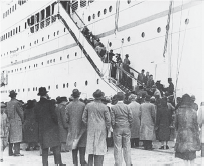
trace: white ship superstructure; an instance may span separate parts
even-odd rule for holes
[[[154,75],[155,79],[167,85],[167,78],[171,76],[176,87],[177,96],[186,93],[191,93],[201,98],[201,89],[202,83],[198,76],[202,76],[201,70],[202,62],[202,38],[201,34],[203,18],[202,17],[202,1],[145,1],[127,0],[107,1],[94,0],[90,1],[65,1],[61,2],[57,1],[13,1],[9,3],[4,2],[4,9],[1,14],[1,78],[1,101],[8,101],[9,90],[14,89],[18,94],[18,99],[26,100],[37,98],[38,88],[42,86],[46,87],[52,99],[58,96],[69,96],[74,88],[78,88],[82,92],[82,96],[87,98],[92,97],[92,92],[99,88],[108,95],[112,95],[121,89],[108,80],[109,72],[109,64],[104,64],[97,55],[86,40],[81,32],[84,26],[87,26],[90,31],[99,38],[102,43],[106,46],[107,50],[113,49],[114,53],[121,53],[124,60],[126,54],[130,54],[131,67],[138,71],[144,69]],[[96,73],[98,68],[100,74]],[[73,32],[75,39],[70,32]]]

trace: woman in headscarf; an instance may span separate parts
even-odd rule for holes
[[[156,124],[157,127],[156,127],[158,131],[158,138],[161,143],[161,147],[158,149],[169,149],[168,142],[170,139],[170,126],[172,119],[172,114],[171,109],[168,108],[167,102],[167,98],[165,97],[166,98],[162,98],[160,102],[161,102],[160,105],[158,105],[157,109]],[[164,145],[165,143],[166,141],[166,145]]]
[[[178,134],[177,135],[175,147],[175,156],[184,160],[185,165],[188,165],[190,161],[190,165],[194,165],[194,160],[196,157],[196,151],[199,151],[200,149],[199,131],[198,129],[197,116],[196,111],[191,107],[192,101],[189,95],[188,94],[184,94],[186,95],[183,95],[180,107],[177,110],[175,118],[175,126]]]

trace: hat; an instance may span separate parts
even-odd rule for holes
[[[45,96],[48,92],[45,87],[40,87],[39,90],[38,94],[36,95],[41,96]]]
[[[10,97],[16,97],[17,93],[13,90],[11,90],[9,96]]]
[[[73,89],[71,96],[74,98],[78,98],[80,96],[81,92],[80,93],[78,89]]]
[[[124,100],[125,95],[124,94],[123,92],[118,92],[117,94],[117,98],[119,101]]]
[[[152,88],[157,88],[157,86],[155,85],[153,85]]]
[[[129,100],[131,100],[129,101],[136,100],[137,96],[138,95],[132,94],[129,96]]]
[[[5,105],[2,101],[1,103],[1,108],[6,108],[6,103]]]
[[[127,57],[129,57],[129,54],[124,55]]]
[[[67,102],[67,100],[68,102],[67,97],[60,97],[60,102],[64,101]]]
[[[32,108],[34,107],[35,101],[33,100],[28,100],[26,104],[26,107],[27,109]]]
[[[145,71],[143,68],[142,71]]]
[[[195,100],[195,95],[191,95],[191,99]]]
[[[56,100],[58,104],[62,101],[59,99],[62,97],[58,96],[56,99]]]
[[[151,99],[150,95],[146,95],[145,100],[146,101],[150,101],[150,97]]]
[[[93,94],[93,97],[96,99],[100,99],[103,95],[104,94],[100,91],[102,90],[97,89]]]
[[[172,78],[168,78],[168,81],[172,81]]]
[[[156,83],[160,83],[161,81],[162,80],[157,80]]]

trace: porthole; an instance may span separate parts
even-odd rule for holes
[[[86,79],[85,84],[87,87],[88,82]]]
[[[48,34],[48,38],[49,40],[49,36]]]
[[[112,46],[112,42],[109,42],[109,46],[111,47]]]
[[[28,91],[30,91],[30,88],[28,88]]]
[[[20,92],[20,89],[18,89],[18,92]]]
[[[37,68],[37,63],[36,66]]]
[[[57,35],[59,35],[59,31],[57,31]]]
[[[33,91],[35,91],[35,88],[33,88]]]
[[[55,59],[53,59],[53,62],[55,62]]]
[[[100,17],[100,11],[98,11],[98,17]]]
[[[169,25],[166,25],[166,30],[169,30]]]
[[[77,83],[75,81],[74,85],[76,88]]]
[[[141,35],[144,39],[145,36],[145,33],[143,31]]]
[[[41,64],[43,65],[43,61]]]
[[[77,56],[77,52],[75,52],[75,56]]]
[[[185,19],[185,24],[187,25],[189,23],[189,19]]]
[[[64,29],[64,33],[66,31],[65,27]]]
[[[121,42],[124,43],[124,38],[122,38]]]
[[[127,3],[130,4],[131,2],[131,0],[127,0]]]
[[[92,18],[95,19],[95,14],[93,14]]]
[[[109,7],[109,12],[112,12],[112,6]]]
[[[91,20],[91,16],[89,16],[88,19],[89,22]]]
[[[62,60],[62,57],[60,57],[60,60]]]
[[[107,9],[104,9],[104,14],[108,13],[107,12]]]
[[[34,66],[35,68],[35,63]]]
[[[55,37],[55,33],[54,31],[54,35]]]
[[[67,83],[66,85],[68,89],[69,84]]]
[[[30,66],[29,67],[30,69]]]
[[[159,26],[157,29],[158,34],[159,33],[161,32],[161,28]]]
[[[23,91],[24,93],[24,88]]]
[[[96,83],[99,84],[99,79],[97,79]]]
[[[56,85],[56,89],[58,89],[58,85]]]
[[[130,35],[127,39],[128,42],[130,42],[131,38],[130,39]]]
[[[38,88],[36,86],[36,92]]]
[[[63,84],[63,88],[65,88],[65,84]]]
[[[67,56],[67,60],[69,57],[69,53]]]
[[[50,86],[48,86],[48,90],[50,90]]]
[[[44,39],[44,37],[42,37],[42,42]]]

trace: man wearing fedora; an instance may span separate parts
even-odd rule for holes
[[[132,112],[128,107],[123,101],[125,96],[123,92],[118,92],[117,95],[118,103],[115,105],[111,107],[111,118],[113,130],[114,148],[114,154],[115,162],[115,166],[122,166],[122,146],[123,148],[123,154],[126,165],[126,166],[130,166],[131,164],[131,145],[130,141],[131,135],[131,129],[133,118]]]
[[[24,119],[23,110],[21,105],[17,99],[16,98],[17,92],[16,94],[14,90],[11,90],[9,96],[11,99],[7,104],[7,113],[9,121],[10,126],[9,133],[9,156],[13,155],[16,156],[22,156],[24,155],[20,154],[20,143],[22,142],[23,138],[22,129],[22,125],[24,121]],[[14,153],[13,151],[14,148]]]
[[[107,106],[101,102],[101,98],[103,95],[101,91],[102,90],[97,89],[93,94],[93,96],[95,100],[92,102],[86,105],[82,118],[82,120],[87,126],[87,138],[86,153],[89,154],[88,159],[88,164],[89,166],[93,166],[93,162],[95,166],[102,166],[104,161],[104,155],[106,154],[107,150],[106,135],[107,137],[107,130],[110,130],[111,120],[109,111]]]
[[[85,104],[79,100],[79,99],[81,92],[80,93],[78,89],[73,89],[71,96],[73,97],[73,101],[72,101],[67,105],[66,110],[66,115],[67,121],[69,125],[69,130],[67,138],[67,142],[68,150],[72,150],[72,157],[74,166],[78,166],[78,150],[79,152],[80,162],[81,166],[85,166],[86,165],[85,156],[86,138],[86,128],[82,121],[82,116],[85,106]]]
[[[38,121],[39,136],[39,140],[42,150],[42,160],[43,166],[48,166],[48,149],[51,148],[52,148],[54,156],[55,164],[60,165],[58,166],[63,166],[66,164],[62,164],[60,150],[60,138],[59,134],[58,121],[57,116],[55,110],[55,106],[52,102],[52,101],[47,99],[47,92],[45,87],[40,87],[37,95],[40,96],[40,101],[35,104],[34,110],[36,118],[37,123]]]
[[[173,95],[174,89],[174,84],[172,82],[172,78],[168,78],[168,80],[169,86],[166,88],[164,88],[164,91],[168,93],[169,97],[171,95]]]
[[[56,104],[56,108],[55,110],[57,115],[58,121],[59,132],[60,136],[61,148],[61,152],[63,152],[67,151],[66,146],[66,142],[68,131],[68,124],[66,120],[65,114],[65,110],[68,99],[67,101],[67,97],[60,97],[60,99],[58,99],[58,104]]]

